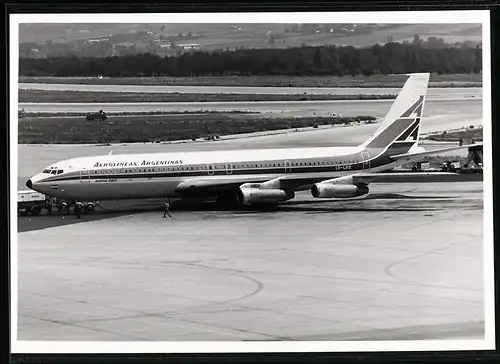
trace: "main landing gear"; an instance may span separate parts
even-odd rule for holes
[[[237,210],[246,211],[255,211],[253,210],[262,211],[273,211],[277,209],[278,203],[271,202],[261,203],[256,203],[251,205],[247,205],[241,204],[238,200],[236,192],[225,192],[218,195],[216,201],[217,207],[221,209]]]
[[[237,196],[235,192],[227,192],[217,195],[216,202],[216,203],[219,208],[230,209],[235,209],[239,207],[240,207],[240,205],[237,199]]]
[[[77,200],[72,200],[68,201],[64,200],[60,200],[58,204],[58,213],[65,215],[70,215],[72,210],[79,219],[83,213],[90,214],[94,213],[95,209],[95,202],[84,202]]]

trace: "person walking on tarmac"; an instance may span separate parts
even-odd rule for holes
[[[79,219],[81,218],[81,214],[83,209],[83,203],[79,201],[78,200],[75,204],[75,212],[78,220]]]
[[[48,213],[51,214],[52,212],[52,202],[51,198],[47,196],[45,200],[45,207]]]
[[[68,209],[68,205],[65,201],[61,201],[58,210],[59,208],[59,212],[62,213],[62,217],[64,220],[66,216],[69,212]]]
[[[169,211],[170,205],[169,199],[167,198],[166,198],[164,206],[164,213],[163,218],[166,218],[167,213],[171,219],[172,216]]]

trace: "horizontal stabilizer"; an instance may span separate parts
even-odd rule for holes
[[[356,184],[354,185],[362,184],[366,185],[370,183],[381,183],[404,182],[418,182],[422,181],[427,182],[445,182],[455,180],[458,175],[457,173],[441,172],[392,172],[390,173],[362,173],[350,175],[323,181],[320,183],[349,184]]]
[[[391,158],[398,161],[407,162],[417,162],[423,160],[427,157],[432,156],[437,156],[443,153],[463,149],[482,148],[483,143],[475,143],[477,144],[472,144],[452,147],[429,151],[414,153],[408,153],[391,156]]]

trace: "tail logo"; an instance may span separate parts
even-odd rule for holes
[[[407,110],[401,115],[401,118],[404,118],[411,117],[412,114],[416,114],[416,115],[419,119],[422,115],[424,97],[422,94],[417,101]]]
[[[418,131],[419,127],[420,119],[418,116],[416,119],[410,127],[398,137],[396,141],[405,141],[403,142],[417,141],[418,135]]]
[[[418,139],[418,132],[419,128],[420,120],[422,113],[424,101],[424,97],[422,94],[417,101],[401,115],[400,119],[406,119],[406,118],[415,120],[408,129],[407,129],[394,141],[399,142],[416,142]]]

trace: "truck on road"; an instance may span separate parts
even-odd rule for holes
[[[106,114],[103,110],[99,110],[99,112],[95,113],[89,113],[86,115],[86,119],[87,121],[98,120],[105,120],[107,119],[107,115]]]

